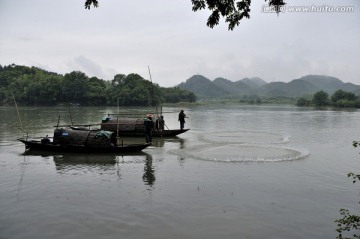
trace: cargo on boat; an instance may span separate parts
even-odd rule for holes
[[[102,121],[100,125],[102,130],[114,132],[119,132],[119,135],[123,136],[140,137],[144,137],[144,119],[140,118],[123,118],[113,119],[109,117],[105,117]],[[161,129],[155,120],[154,124],[155,126],[152,132],[152,137],[170,137],[178,135],[188,131],[190,129]]]

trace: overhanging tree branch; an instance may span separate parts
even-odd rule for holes
[[[192,4],[192,9],[194,12],[208,8],[211,12],[211,13],[207,21],[207,26],[211,28],[219,24],[220,18],[223,17],[228,25],[228,30],[234,30],[235,27],[238,26],[243,18],[250,18],[250,12],[251,0],[243,0],[239,1],[231,0],[191,0]],[[268,5],[273,8],[276,13],[280,13],[283,5],[285,5],[284,0],[265,0],[265,2],[268,2]],[[98,7],[98,0],[86,0],[85,5],[85,9],[90,9],[91,6]]]
[[[97,8],[98,6],[98,1],[96,0],[86,0],[85,5],[85,9],[89,9],[90,10],[91,5],[92,5]]]

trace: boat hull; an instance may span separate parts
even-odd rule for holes
[[[177,129],[173,130],[165,130],[161,131],[155,130],[152,131],[152,136],[155,137],[173,137],[188,131],[189,129]],[[144,131],[119,131],[119,135],[129,137],[145,137],[145,135]]]
[[[125,119],[118,119],[120,120],[109,119],[105,121],[100,124],[101,128],[101,130],[110,131],[115,133],[119,132],[117,133],[122,136],[137,137],[145,137],[144,120],[145,119],[135,118],[129,118]],[[159,130],[158,128],[154,127],[154,129],[152,132],[152,136],[155,137],[173,137],[186,132],[190,129],[169,129]],[[155,122],[154,125],[155,126]]]
[[[43,143],[37,140],[31,140],[17,139],[21,142],[25,144],[26,149],[31,150],[44,151],[59,152],[63,152],[86,153],[126,153],[137,152],[141,151],[149,146],[149,144],[133,144],[117,146],[101,147],[89,147],[85,145],[62,145],[50,143]]]

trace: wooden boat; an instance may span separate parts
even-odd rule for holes
[[[119,131],[119,134],[123,136],[140,137],[144,137],[144,119],[138,118],[122,118],[116,119],[106,118],[104,119],[103,119],[100,125],[102,130],[110,131],[115,132]],[[153,138],[154,137],[172,137],[186,132],[190,129],[167,129],[161,130],[156,127],[155,127],[152,133]]]
[[[150,145],[148,144],[117,144],[116,139],[114,132],[112,132],[101,130],[94,130],[76,129],[76,130],[69,128],[67,129],[61,128],[54,130],[54,136],[52,141],[47,137],[43,138],[39,140],[34,139],[30,140],[27,138],[23,138],[17,139],[21,142],[24,143],[27,150],[47,151],[56,152],[65,152],[88,153],[125,153],[138,152],[144,149]]]

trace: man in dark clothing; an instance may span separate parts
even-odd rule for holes
[[[178,121],[180,121],[180,129],[182,130],[184,127],[186,115],[185,116],[184,110],[180,110],[182,111],[179,113]]]
[[[159,120],[158,118],[158,127],[159,131],[163,131],[164,129],[165,121],[163,116],[161,115]]]
[[[146,140],[146,143],[151,144],[152,144],[152,131],[154,127],[154,124],[152,120],[152,115],[148,114],[150,115],[147,115],[147,119],[144,120],[144,128]]]

